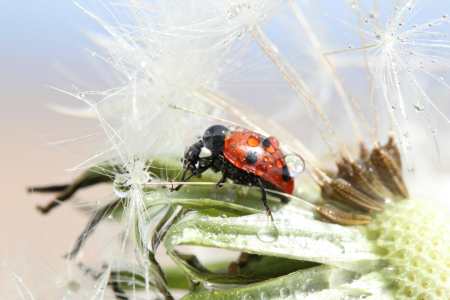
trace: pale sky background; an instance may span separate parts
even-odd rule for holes
[[[35,242],[39,241],[36,222],[40,224],[45,241],[58,253],[63,254],[86,224],[86,219],[75,223],[73,218],[79,216],[79,212],[64,206],[44,218],[34,210],[35,203],[47,203],[52,197],[48,195],[31,195],[26,192],[26,187],[69,182],[75,175],[64,170],[75,166],[88,156],[87,149],[83,147],[82,143],[70,145],[69,151],[46,145],[46,143],[81,136],[72,130],[96,125],[95,120],[79,119],[54,112],[45,105],[52,103],[70,105],[75,103],[74,99],[46,86],[51,86],[73,91],[71,84],[83,81],[92,83],[94,87],[104,88],[104,82],[100,73],[95,72],[94,58],[79,45],[88,46],[92,45],[83,33],[83,28],[100,30],[99,26],[74,5],[72,1],[60,0],[30,1],[24,0],[2,1],[0,3],[0,86],[1,104],[0,115],[0,163],[2,171],[0,175],[0,188],[2,196],[0,203],[0,230],[14,238],[25,237]],[[9,249],[11,243],[3,237],[0,242],[0,250]]]

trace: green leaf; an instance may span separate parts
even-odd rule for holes
[[[355,273],[328,266],[320,266],[298,271],[285,276],[255,284],[246,286],[228,291],[211,291],[206,293],[196,294],[189,294],[182,298],[184,300],[233,300],[237,299],[250,300],[262,299],[267,300],[281,299],[285,300],[296,299],[304,299],[308,294],[316,293],[329,288],[329,280],[333,277],[344,277],[350,279],[351,275],[355,276]],[[344,291],[338,291],[339,295],[347,294],[361,295],[361,293],[348,290]],[[344,299],[335,297],[323,298],[314,298],[312,299]]]
[[[277,234],[266,233],[273,228],[268,220],[267,216],[262,214],[229,218],[215,218],[205,216],[197,220],[186,221],[173,226],[167,234],[165,240],[166,249],[170,252],[178,245],[193,245],[220,248],[260,255],[281,257],[327,264],[346,269],[364,272],[378,268],[385,264],[374,252],[375,245],[369,241],[354,227],[345,227],[306,218],[299,215],[295,218],[278,214],[275,214],[275,222]],[[275,239],[277,241],[269,242],[263,242]]]
[[[257,275],[268,278],[274,278],[288,274],[299,270],[317,266],[318,264],[313,262],[303,261],[283,258],[277,257],[256,255],[252,254],[242,253],[237,263],[233,263],[231,267],[239,274],[244,274],[256,276]]]

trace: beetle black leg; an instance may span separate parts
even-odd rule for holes
[[[183,182],[185,178],[186,174],[188,170],[188,168],[186,167],[184,172],[183,173],[182,177],[181,178],[182,183]]]
[[[196,170],[192,171],[192,174],[188,176],[188,177],[184,179],[182,178],[182,182],[186,182],[191,178],[195,176],[197,176],[208,170],[211,167],[212,163],[212,161],[210,164],[201,168],[195,169]],[[177,188],[171,189],[169,190],[171,191],[178,191],[183,185],[181,184],[176,187]],[[183,177],[184,177],[185,174],[183,174]],[[187,170],[186,168],[186,170],[185,173]]]
[[[261,199],[263,203],[263,204],[268,216],[271,218],[272,222],[274,222],[274,219],[270,210],[268,206],[267,205],[266,192],[262,184],[261,180],[257,177],[256,176],[256,181],[257,181],[260,187],[261,195]]]
[[[216,185],[216,187],[222,187],[221,184],[224,183],[227,178],[228,172],[228,170],[229,164],[226,162],[225,161],[222,172],[222,177]]]

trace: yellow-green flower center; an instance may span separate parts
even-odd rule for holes
[[[429,204],[413,200],[404,200],[393,205],[377,216],[368,227],[369,231],[376,237],[376,243],[385,260],[389,262],[390,266],[383,270],[388,279],[392,280],[395,291],[395,299],[415,299],[419,300],[438,299],[450,299],[450,223],[444,215],[432,209]]]

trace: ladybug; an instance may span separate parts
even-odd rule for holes
[[[182,183],[188,181],[191,177],[199,175],[209,169],[211,169],[216,172],[222,171],[222,178],[217,184],[219,185],[229,178],[237,184],[260,186],[261,199],[268,215],[273,219],[271,212],[267,205],[265,188],[280,191],[292,195],[294,188],[294,181],[284,160],[284,156],[279,147],[279,141],[274,137],[265,137],[257,133],[247,130],[241,128],[237,128],[233,131],[226,127],[221,125],[215,125],[208,128],[202,137],[185,150],[183,161],[184,172],[181,179]],[[192,174],[185,178],[188,169]],[[287,198],[283,197],[281,202],[288,202]],[[180,185],[172,190],[178,190],[183,186]]]

